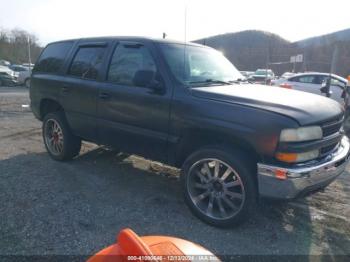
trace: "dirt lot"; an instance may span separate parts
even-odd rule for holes
[[[160,165],[135,156],[130,156],[90,144],[85,144],[80,156],[72,162],[61,163],[51,160],[44,149],[40,132],[41,123],[35,119],[29,109],[21,106],[29,103],[28,92],[25,88],[0,88],[0,255],[56,254],[88,255],[115,241],[116,232],[128,226],[141,235],[156,234],[177,236],[196,242],[221,255],[287,255],[309,255],[326,254],[331,256],[326,259],[337,260],[336,255],[350,255],[350,177],[348,171],[324,191],[303,199],[287,203],[280,203],[263,201],[253,218],[240,227],[224,230],[211,227],[194,218],[183,202],[180,187],[176,173]]]

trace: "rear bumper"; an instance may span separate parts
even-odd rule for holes
[[[309,192],[315,191],[328,185],[345,170],[349,157],[350,146],[349,139],[344,136],[337,151],[330,155],[324,160],[310,165],[304,166],[300,165],[292,168],[286,168],[258,163],[258,174],[259,192],[261,196],[266,197],[282,199],[292,199]],[[286,171],[287,179],[283,180],[277,179],[274,174],[278,170]]]

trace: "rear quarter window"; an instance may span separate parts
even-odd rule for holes
[[[62,42],[50,44],[45,48],[35,66],[33,70],[35,72],[54,73],[58,73],[60,70],[68,53],[72,47],[73,43],[74,42],[71,41],[67,42]]]

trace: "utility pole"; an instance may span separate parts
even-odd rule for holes
[[[28,44],[28,55],[29,69],[31,72],[31,46],[30,48],[31,44],[30,41],[30,37],[28,34],[27,38],[28,42],[27,40]]]

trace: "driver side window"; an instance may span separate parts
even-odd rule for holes
[[[132,86],[136,86],[134,79],[136,72],[141,70],[150,71],[156,73],[156,66],[155,62],[150,53],[148,49],[142,45],[138,44],[119,44],[115,50],[110,64],[107,78],[109,82],[111,82],[122,85]]]
[[[314,81],[315,77],[313,76],[303,76],[299,77],[299,82],[301,83],[305,83],[310,84],[314,83]]]
[[[331,81],[331,85],[337,86],[343,88],[347,87],[345,86],[347,85],[343,82],[335,78],[332,78]]]

